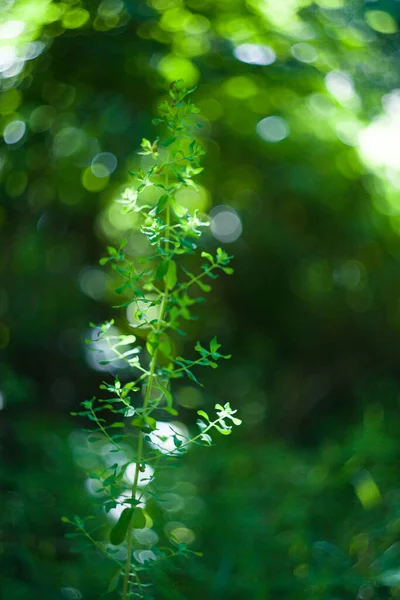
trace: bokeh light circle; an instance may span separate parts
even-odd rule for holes
[[[113,153],[107,152],[103,152],[96,155],[93,159],[91,165],[91,170],[94,175],[99,178],[107,177],[108,176],[115,171],[118,163],[117,159]]]
[[[211,221],[211,231],[214,237],[221,242],[230,243],[236,241],[242,233],[243,229],[240,217],[235,210],[228,206],[221,205],[213,208],[210,213]]]
[[[7,124],[4,130],[3,134],[4,140],[7,144],[11,145],[16,143],[20,141],[23,137],[26,131],[26,126],[24,122],[19,120],[15,120]]]
[[[289,127],[285,119],[281,117],[277,116],[268,116],[260,121],[257,125],[256,130],[258,135],[263,139],[268,142],[274,143],[279,142],[285,139],[289,134]]]
[[[233,53],[236,58],[242,62],[249,64],[264,66],[270,65],[274,63],[276,59],[276,55],[274,51],[271,47],[265,45],[245,43],[240,45],[235,48]]]

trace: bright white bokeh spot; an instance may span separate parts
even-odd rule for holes
[[[108,176],[115,171],[118,163],[117,159],[113,153],[103,152],[96,155],[93,159],[91,165],[91,171],[95,176],[100,178]]]
[[[237,59],[248,64],[252,64],[264,66],[274,63],[276,59],[276,55],[274,51],[271,47],[265,45],[245,43],[247,44],[242,44],[236,47],[233,53]]]
[[[124,492],[116,499],[118,503],[116,507],[112,509],[107,513],[110,518],[117,521],[125,508],[129,508],[132,506],[130,502],[131,496],[131,492],[127,490]],[[141,500],[136,506],[141,508],[145,508],[145,504],[143,494],[141,491],[140,493],[136,494],[136,500]]]
[[[45,48],[45,44],[42,42],[36,41],[34,42],[30,42],[22,46],[21,51],[19,55],[23,60],[31,60],[42,54]]]
[[[0,72],[2,73],[6,71],[12,67],[17,59],[16,48],[12,46],[5,46],[0,48]]]
[[[90,367],[99,371],[114,372],[127,366],[127,363],[120,359],[115,360],[116,354],[105,339],[98,338],[98,335],[101,330],[98,327],[88,330],[86,337],[94,342],[90,344],[85,344],[85,350],[86,360]],[[121,334],[120,330],[113,326],[108,329],[107,334],[109,336],[117,336]],[[101,361],[113,361],[106,364],[101,364]]]
[[[134,552],[134,556],[137,561],[138,562],[142,564],[143,564],[148,561],[153,561],[157,560],[157,557],[153,551],[149,550],[139,550]]]
[[[144,546],[152,547],[152,546],[156,545],[159,540],[158,534],[152,529],[146,527],[145,529],[135,529],[133,534],[137,541]]]
[[[217,240],[228,243],[236,241],[242,233],[243,229],[240,217],[235,210],[228,206],[221,205],[215,207],[210,211],[211,223],[211,231],[213,235]]]
[[[17,20],[11,20],[1,25],[0,26],[0,39],[12,39],[19,36],[23,32],[25,28],[25,23],[21,21]]]
[[[144,465],[144,471],[139,472],[138,482],[138,486],[142,487],[147,485],[150,481],[154,473],[154,469],[148,465]],[[136,469],[136,463],[131,463],[127,468],[125,472],[125,480],[131,485],[133,485],[135,477]]]
[[[149,436],[151,445],[159,450],[164,454],[173,454],[180,451],[175,444],[174,438],[179,440],[183,444],[188,440],[188,431],[184,424],[177,422],[166,422],[158,421],[155,430],[151,432]]]
[[[3,71],[2,75],[4,79],[14,77],[23,71],[23,69],[25,65],[25,61],[17,59],[10,67]]]
[[[381,101],[384,109],[387,115],[394,119],[400,118],[400,89],[394,89],[389,93],[384,95]]]
[[[296,44],[291,47],[291,52],[294,57],[301,62],[310,63],[314,62],[317,58],[317,53],[314,47],[310,44],[303,42],[301,42]]]
[[[129,323],[133,327],[137,327],[148,328],[152,326],[148,323],[158,318],[160,313],[160,304],[158,304],[151,306],[149,302],[144,302],[140,299],[129,304],[126,310],[126,317]],[[148,294],[145,300],[155,300],[157,296]]]
[[[85,486],[90,495],[97,497],[102,497],[106,495],[106,493],[100,481],[95,479],[89,478],[88,477],[85,481]]]
[[[26,126],[24,122],[19,120],[15,120],[7,124],[4,130],[3,135],[5,142],[10,145],[18,142],[22,139],[24,135],[26,130]]]
[[[400,169],[400,120],[393,119],[385,115],[378,118],[360,132],[358,140],[359,145],[359,149],[361,156],[368,165],[373,167],[380,166],[389,167],[395,169]]]
[[[347,73],[337,70],[336,71],[332,71],[326,75],[325,80],[325,84],[327,89],[331,95],[335,97],[338,101],[343,102],[347,102],[353,99],[356,95],[354,84],[352,79]]]
[[[256,130],[258,135],[263,139],[268,142],[273,143],[279,142],[285,139],[289,134],[289,127],[285,119],[281,117],[277,116],[270,116],[261,120],[257,125]]]
[[[384,114],[380,115],[359,133],[359,150],[362,158],[369,166],[376,167],[376,166],[387,167],[393,170],[391,175],[394,175],[393,171],[398,171],[400,168],[400,89],[395,89],[382,97],[382,103],[384,110]],[[387,174],[390,180],[390,173]]]

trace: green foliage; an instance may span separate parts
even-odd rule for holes
[[[150,443],[177,454],[159,457],[167,466],[149,484],[160,501],[145,497],[147,528],[134,530],[137,561],[146,560],[158,534],[157,548],[167,548],[196,535],[189,548],[208,549],[202,561],[164,560],[151,570],[158,600],[307,598],[351,600],[398,597],[399,489],[399,280],[400,252],[398,118],[400,3],[396,0],[276,0],[175,0],[50,2],[46,0],[4,0],[2,4],[0,128],[1,229],[0,288],[0,422],[3,451],[1,493],[1,589],[3,596],[20,600],[66,598],[98,599],[110,583],[110,590],[121,586],[120,569],[99,550],[71,553],[67,547],[87,544],[85,537],[64,540],[59,515],[94,515],[103,528],[89,535],[104,544],[125,505],[117,505],[119,491],[132,484],[135,435],[117,438],[124,431],[144,432],[148,452],[157,451]],[[106,274],[95,265],[102,248],[109,247],[103,264],[115,265],[126,252],[139,272],[149,266],[138,257],[151,255],[156,246],[136,244],[144,214],[134,209],[136,185],[123,198],[128,171],[144,173],[169,150],[150,134],[151,113],[165,81],[180,77],[199,87],[195,97],[202,114],[192,114],[193,128],[206,152],[198,193],[189,183],[171,204],[171,215],[206,211],[211,203],[233,206],[243,223],[243,233],[231,246],[237,265],[235,278],[221,277],[210,292],[214,271],[191,284],[181,306],[191,314],[174,333],[158,340],[159,372],[174,359],[202,357],[180,333],[183,329],[206,350],[215,332],[235,357],[217,371],[196,366],[188,371],[207,385],[200,387],[182,369],[165,389],[162,410],[145,420],[128,405],[141,406],[142,380],[129,391],[130,365],[148,366],[146,343],[150,329],[140,316],[156,319],[155,295],[133,282],[137,303],[129,304],[132,282],[111,267]],[[192,431],[196,419],[209,424],[201,410],[214,421],[212,406],[229,402],[240,409],[244,424],[232,439],[219,438],[218,452],[176,450],[187,432],[174,425],[177,409]],[[185,255],[160,266],[158,289],[198,276],[198,257]],[[123,306],[108,329],[100,334],[101,324],[90,331],[99,344],[81,345],[81,330],[91,317],[98,324],[109,318],[110,304]],[[135,199],[165,215],[163,192],[152,184]],[[105,337],[123,333],[138,340],[116,348],[122,354],[142,346],[144,350],[116,359]],[[85,413],[89,437],[71,428],[68,409]],[[209,227],[201,243],[215,261],[215,231]],[[171,417],[176,439],[153,427]],[[128,150],[143,138],[147,140],[139,157]],[[81,398],[91,399],[94,418],[87,407],[75,408]],[[92,400],[101,368],[105,386]],[[204,310],[197,297],[206,296],[206,318],[193,319]],[[124,307],[128,308],[134,330],[125,322]],[[139,483],[152,478],[150,467],[139,478]],[[90,532],[95,520],[85,520],[84,527]],[[121,554],[125,544],[108,548]],[[119,374],[120,389],[111,375]]]
[[[192,437],[173,432],[174,450],[166,457],[156,444],[164,439],[159,432],[157,420],[163,414],[177,416],[170,380],[185,377],[201,386],[194,372],[198,366],[217,368],[219,359],[231,358],[219,352],[221,345],[214,336],[207,350],[198,341],[194,349],[201,357],[192,360],[175,354],[174,335],[184,336],[184,322],[193,319],[192,307],[203,298],[191,295],[193,287],[208,292],[212,287],[204,281],[218,277],[218,270],[230,275],[234,271],[229,266],[231,257],[219,247],[215,256],[203,251],[200,255],[207,260],[197,275],[189,272],[182,264],[185,255],[193,255],[198,248],[198,239],[208,222],[200,217],[197,210],[192,214],[179,204],[175,194],[188,187],[196,187],[192,178],[203,170],[198,160],[205,152],[192,136],[192,115],[199,111],[186,97],[194,90],[187,90],[178,82],[171,84],[169,93],[171,100],[163,102],[159,109],[161,118],[154,121],[165,126],[170,137],[158,139],[153,142],[143,138],[141,155],[150,155],[154,162],[146,171],[131,172],[131,176],[140,184],[126,189],[119,201],[124,212],[137,212],[141,218],[140,230],[151,250],[150,254],[136,260],[126,251],[127,240],[123,239],[117,248],[108,247],[108,256],[100,260],[101,265],[109,263],[124,283],[115,291],[124,298],[123,307],[133,304],[137,307],[136,315],[146,329],[146,356],[133,334],[113,334],[114,319],[98,325],[91,323],[97,335],[86,342],[97,352],[99,341],[108,348],[111,357],[98,362],[102,365],[112,365],[115,360],[126,363],[128,370],[123,383],[116,374],[112,383],[104,382],[99,387],[107,396],[82,401],[82,411],[71,413],[87,418],[93,428],[87,430],[89,444],[108,443],[107,453],[118,454],[118,461],[110,467],[90,474],[90,478],[97,481],[106,499],[103,504],[106,513],[119,507],[122,511],[109,535],[110,545],[118,547],[126,541],[125,565],[101,535],[95,539],[92,534],[99,531],[76,516],[74,523],[79,539],[83,536],[118,567],[108,591],[121,588],[122,599],[150,597],[147,588],[152,579],[151,572],[162,561],[190,553],[185,543],[175,541],[178,551],[160,549],[154,544],[151,549],[152,560],[139,564],[133,554],[135,544],[133,531],[147,527],[145,495],[139,488],[139,475],[150,465],[152,474],[147,482],[146,493],[158,500],[151,486],[160,470],[175,462],[192,445],[211,445],[213,430],[228,436],[233,426],[242,424],[228,403],[215,406],[217,418],[212,421],[204,411],[198,411],[200,418],[197,423],[200,433]],[[160,194],[153,205],[141,200],[145,190],[154,186]],[[135,466],[133,481],[128,497],[125,474],[130,463]],[[132,438],[136,439],[135,460],[131,463],[129,447]],[[76,549],[85,550],[85,544]]]

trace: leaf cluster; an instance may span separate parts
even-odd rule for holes
[[[117,571],[108,591],[120,590],[122,599],[148,596],[147,586],[151,581],[150,569],[164,561],[191,553],[185,545],[170,537],[171,548],[151,547],[152,560],[139,565],[134,557],[134,530],[148,527],[149,517],[146,511],[146,497],[157,497],[152,485],[160,469],[175,463],[192,445],[212,445],[212,431],[228,436],[233,427],[241,423],[228,403],[215,406],[216,416],[211,419],[205,411],[199,411],[198,432],[192,436],[183,434],[170,424],[173,449],[166,454],[162,446],[166,437],[159,429],[159,423],[177,415],[171,383],[174,379],[185,377],[198,385],[197,367],[217,368],[220,359],[229,359],[230,355],[220,353],[221,345],[215,336],[206,348],[199,340],[193,348],[198,357],[191,359],[176,354],[176,339],[185,335],[185,322],[195,319],[194,307],[205,300],[200,294],[210,292],[212,283],[221,273],[232,274],[231,257],[219,247],[215,254],[201,252],[201,258],[205,259],[198,274],[188,271],[183,264],[184,255],[194,254],[198,248],[198,240],[209,221],[196,211],[192,213],[178,202],[177,193],[195,185],[193,178],[202,172],[200,158],[205,152],[192,134],[193,127],[192,116],[199,111],[186,97],[194,90],[185,90],[178,81],[170,85],[169,101],[162,102],[159,109],[160,117],[153,122],[164,127],[167,136],[142,140],[140,155],[149,156],[153,162],[146,172],[140,169],[130,173],[135,183],[127,188],[118,200],[124,212],[137,212],[141,220],[140,231],[147,241],[150,250],[147,256],[134,259],[128,251],[127,239],[122,239],[118,247],[108,247],[106,256],[99,261],[101,265],[107,264],[120,276],[121,284],[115,291],[124,300],[117,306],[124,307],[134,304],[135,327],[145,339],[145,348],[138,345],[138,335],[120,333],[113,319],[98,325],[91,323],[94,334],[87,342],[93,352],[103,352],[106,356],[98,362],[113,370],[124,367],[123,378],[116,373],[112,382],[103,381],[100,386],[100,394],[82,402],[80,411],[72,414],[88,419],[88,441],[94,446],[103,446],[105,455],[114,453],[115,461],[111,466],[107,463],[89,476],[97,485],[98,502],[107,513],[118,510],[118,519],[110,530],[106,524],[92,530],[78,517],[72,522],[78,533],[68,535],[84,539],[115,563]],[[155,204],[146,204],[144,191],[152,186],[159,194]],[[127,478],[127,468],[134,464],[133,482]],[[122,545],[126,558],[120,561]],[[151,474],[146,477],[146,469],[151,469]]]

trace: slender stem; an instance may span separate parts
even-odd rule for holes
[[[102,432],[112,445],[114,445],[120,452],[122,449],[111,437],[103,426],[95,413],[93,409],[90,409],[90,413],[91,413],[97,425]]]
[[[130,570],[131,566],[131,559],[133,540],[132,521],[133,523],[133,513],[128,526],[127,534],[128,538],[127,555],[123,585],[122,600],[126,600],[128,597]],[[131,494],[132,508],[136,500],[136,495],[138,486],[139,474],[142,460],[144,437],[141,429],[139,433],[137,452],[135,466],[135,474]],[[148,406],[151,394],[154,376],[157,363],[158,351],[158,347],[156,347],[152,356],[148,379],[148,383],[143,404],[144,411]],[[156,329],[159,333],[164,318],[164,314],[168,296],[168,286],[165,281],[165,285]],[[166,230],[165,251],[168,252],[169,246],[170,208],[167,204],[166,211]],[[165,186],[168,187],[168,168],[167,166],[165,177]]]
[[[204,271],[197,276],[193,278],[187,282],[181,284],[180,289],[186,289],[194,283],[206,276],[210,272],[214,270],[215,268],[219,268],[220,265],[217,263],[212,265],[206,270],[208,271]]]
[[[191,368],[195,365],[201,363],[201,361],[202,361],[212,355],[212,353],[210,352],[196,360],[191,362],[190,365],[176,369],[173,372],[174,375],[178,373],[186,370],[190,367]]]
[[[194,443],[215,426],[215,425],[220,423],[220,419],[218,419],[214,421],[209,423],[209,424],[203,431],[193,438],[189,440],[180,446],[179,449],[180,450],[189,445],[193,443]]]
[[[79,531],[81,531],[90,541],[105,557],[119,565],[121,567],[123,566],[121,562],[114,558],[108,553],[106,551],[102,544],[100,543],[96,540],[85,530],[81,527],[79,527]]]

